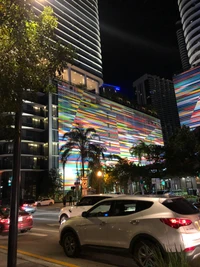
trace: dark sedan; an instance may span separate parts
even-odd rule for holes
[[[33,227],[33,216],[28,213],[24,211],[20,210],[19,209],[18,222],[18,231],[21,232],[25,232],[29,230]],[[9,232],[10,220],[10,208],[6,207],[0,207],[0,233],[4,233]]]

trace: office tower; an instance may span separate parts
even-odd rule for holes
[[[141,77],[135,81],[133,83],[134,92],[136,97],[137,102],[139,105],[148,107],[153,110],[157,112],[157,114],[161,121],[164,143],[166,144],[169,139],[174,133],[177,127],[180,127],[180,125],[177,108],[176,100],[174,90],[173,82],[169,80],[153,75],[146,74]]]
[[[190,69],[191,66],[190,65],[185,42],[184,33],[182,28],[182,24],[181,21],[178,21],[176,24],[176,32],[179,49],[180,57],[181,58],[182,70],[185,71],[189,69]]]
[[[65,45],[71,44],[76,50],[77,57],[74,61],[73,65],[68,65],[68,67],[63,74],[62,80],[63,79],[73,84],[82,86],[90,90],[95,90],[98,94],[98,89],[102,82],[102,68],[101,51],[100,32],[98,10],[98,0],[84,0],[80,1],[68,0],[58,0],[60,1],[52,0],[37,0],[33,3],[36,14],[39,14],[43,10],[44,6],[51,6],[58,21],[58,26],[56,30],[56,34],[59,41]]]
[[[102,138],[106,143],[108,153],[118,154],[122,156],[129,156],[129,149],[133,141],[141,140],[145,139],[148,143],[163,144],[161,128],[159,119],[123,106],[104,98],[101,98],[98,94],[99,87],[102,83],[101,55],[99,29],[98,10],[97,0],[84,0],[80,1],[64,0],[45,0],[39,1],[34,1],[34,7],[37,14],[47,5],[52,6],[59,23],[56,32],[58,39],[64,44],[72,44],[77,50],[78,57],[72,66],[68,64],[68,67],[63,74],[62,81],[58,80],[54,83],[59,86],[57,93],[48,95],[40,93],[34,98],[28,96],[23,102],[22,127],[21,166],[21,194],[25,195],[34,196],[43,194],[45,182],[48,183],[48,171],[52,168],[58,168],[62,171],[62,165],[59,161],[59,148],[64,143],[63,134],[69,131],[78,124],[85,128],[94,127]],[[0,188],[4,198],[9,198],[10,188],[12,180],[12,167],[13,147],[12,143],[5,140],[0,140]],[[64,179],[66,188],[74,185],[75,177],[76,160],[72,160],[69,164],[66,164],[66,176]]]
[[[36,0],[32,2],[36,14],[40,14],[45,6],[52,6],[55,15],[58,19],[58,26],[56,30],[57,39],[63,44],[71,44],[76,50],[77,56],[72,67],[70,64],[63,74],[62,79],[72,86],[78,86],[93,92],[98,93],[99,87],[102,83],[102,70],[99,23],[98,12],[98,0],[81,1],[63,0],[55,1],[57,0]],[[22,129],[21,162],[21,188],[26,190],[22,190],[23,194],[27,194],[37,195],[42,193],[39,188],[43,181],[44,177],[48,176],[48,171],[52,168],[59,168],[59,153],[58,130],[58,94],[53,94],[45,95],[39,92],[34,99],[28,98],[23,100]],[[4,140],[0,140],[0,196],[3,191],[3,197],[9,197],[10,187],[12,179],[12,168],[13,146],[12,142],[8,142]]]
[[[181,20],[182,23],[185,40],[186,45],[189,59],[189,62],[191,66],[195,66],[199,64],[200,62],[200,1],[198,0],[178,0],[178,3]]]

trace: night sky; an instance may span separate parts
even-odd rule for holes
[[[99,10],[101,34],[102,52],[103,68],[104,82],[121,86],[122,92],[126,94],[132,90],[132,82],[144,74],[147,73],[160,76],[165,78],[172,79],[173,74],[180,72],[181,68],[181,64],[176,36],[176,29],[175,24],[179,17],[177,0],[99,0]]]

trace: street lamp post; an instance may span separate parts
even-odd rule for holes
[[[100,194],[101,189],[100,191],[101,187],[100,189],[101,182],[101,178],[103,174],[102,171],[99,170],[97,173],[97,177],[99,177],[99,190],[98,190]]]

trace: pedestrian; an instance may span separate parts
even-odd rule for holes
[[[66,204],[66,196],[64,196],[63,199],[63,205],[65,208]]]
[[[72,206],[72,196],[70,194],[69,199],[69,205]]]

